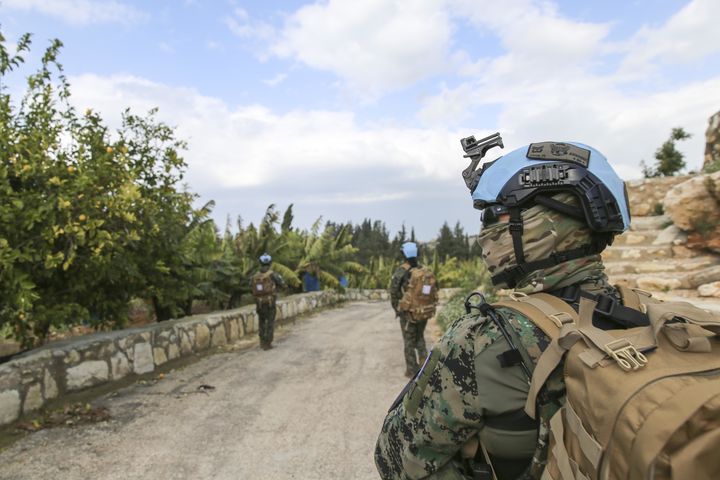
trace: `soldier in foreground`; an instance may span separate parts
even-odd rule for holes
[[[274,325],[276,314],[276,304],[277,290],[286,286],[282,277],[278,274],[270,269],[272,261],[271,255],[265,253],[259,257],[260,269],[251,279],[251,290],[256,302],[256,309],[259,319],[259,325],[258,332],[260,340],[260,346],[264,351],[273,348],[272,344],[274,332]]]
[[[434,315],[438,299],[436,281],[432,271],[418,263],[418,248],[415,242],[407,242],[402,245],[402,253],[406,261],[395,270],[391,281],[390,292],[391,304],[399,319],[404,343],[404,353],[406,366],[405,377],[413,377],[427,357],[427,349],[424,337],[424,332],[428,319]]]
[[[502,143],[497,134],[477,142],[471,136],[461,142],[472,164],[463,174],[477,208],[482,210],[481,253],[496,286],[514,288],[512,300],[488,306],[477,292],[466,299],[467,314],[455,321],[434,348],[417,376],[410,381],[389,410],[375,448],[375,463],[382,479],[483,479],[712,478],[720,472],[720,456],[715,452],[720,438],[720,348],[717,341],[720,319],[687,304],[663,304],[642,293],[609,285],[599,253],[631,222],[625,186],[602,154],[589,146],[574,143],[544,142],[523,147],[475,169],[488,148]]]

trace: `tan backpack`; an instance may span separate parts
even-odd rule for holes
[[[644,293],[620,287],[625,306],[647,313],[651,326],[619,330],[600,330],[591,324],[596,302],[582,297],[578,314],[562,300],[547,294],[536,294],[500,304],[524,313],[553,340],[539,358],[533,374],[529,397],[525,409],[531,417],[535,417],[536,399],[541,387],[558,364],[564,360],[566,403],[550,420],[550,437],[547,466],[541,478],[555,480],[674,479],[701,480],[720,479],[720,315],[703,310],[684,302],[662,303]]]
[[[408,284],[398,304],[399,311],[410,313],[411,319],[416,322],[427,320],[435,314],[438,299],[436,279],[432,271],[426,267],[417,267],[410,269]]]
[[[265,299],[273,296],[276,292],[276,285],[272,278],[272,271],[265,272],[258,272],[252,277],[251,286],[253,296],[259,299]]]

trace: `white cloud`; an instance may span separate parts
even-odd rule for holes
[[[273,87],[278,85],[284,81],[287,77],[287,74],[283,73],[280,73],[269,79],[263,80],[263,83],[269,86]]]
[[[292,58],[311,67],[331,72],[343,79],[345,85],[356,91],[372,96],[410,85],[418,80],[446,69],[447,55],[452,32],[452,27],[442,0],[420,0],[409,2],[398,0],[369,0],[360,2],[352,0],[331,0],[303,6],[288,18],[278,39],[271,45],[271,52],[282,58]]]
[[[693,0],[672,17],[663,25],[657,28],[643,27],[621,49],[627,52],[621,71],[632,71],[649,69],[654,63],[674,65],[682,64],[699,59],[714,53],[720,52],[720,29],[718,29],[718,20],[720,16],[720,3],[716,0]]]
[[[4,0],[0,3],[0,7],[18,10],[35,11],[59,18],[68,23],[77,25],[111,23],[131,24],[146,20],[149,16],[135,7],[113,0]]]
[[[267,23],[252,19],[244,9],[240,8],[235,8],[232,15],[225,17],[223,21],[233,34],[241,38],[257,40],[268,42],[275,36],[275,30],[273,26]]]
[[[186,155],[190,168],[189,180],[228,188],[257,186],[271,183],[279,172],[292,172],[298,169],[311,177],[318,174],[343,176],[354,169],[403,168],[405,180],[424,178],[450,178],[457,174],[456,169],[447,169],[447,159],[456,157],[459,134],[445,130],[416,129],[383,125],[365,127],[358,124],[353,113],[346,111],[293,111],[283,114],[277,114],[262,106],[250,104],[233,109],[219,99],[202,95],[193,89],[172,87],[131,76],[102,77],[95,75],[84,75],[71,78],[73,101],[80,110],[91,107],[103,113],[114,126],[119,125],[119,113],[128,106],[138,113],[156,106],[160,107],[160,117],[172,125],[176,125],[180,136],[189,140],[190,148]],[[312,184],[307,190],[322,194],[322,188]]]

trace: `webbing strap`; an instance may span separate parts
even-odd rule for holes
[[[570,463],[570,458],[564,443],[564,428],[562,414],[562,408],[550,419],[550,427],[553,434],[554,444],[552,453],[560,474],[560,480],[577,480]]]
[[[537,362],[529,390],[525,408],[526,413],[532,418],[536,418],[536,399],[541,389],[552,372],[562,360],[564,354],[568,350],[578,341],[583,339],[583,336],[574,324],[564,324],[558,337],[554,338],[542,354]]]
[[[635,459],[632,463],[628,478],[643,478],[662,451],[671,435],[687,421],[701,407],[715,397],[720,396],[720,390],[716,380],[711,380],[683,389],[675,396],[663,404],[661,408],[656,408],[645,420],[643,425],[638,432],[628,458]]]
[[[664,328],[664,332],[673,345],[680,350],[695,352],[710,352],[712,347],[709,338],[720,335],[720,316],[698,308],[687,302],[671,302],[666,303],[650,303],[646,305],[654,335],[658,336],[660,329]],[[667,323],[678,317],[684,322]]]
[[[567,422],[567,426],[577,439],[584,456],[591,464],[596,473],[597,471],[603,451],[602,446],[591,436],[583,426],[581,420],[568,400],[564,407],[565,411],[565,419]]]
[[[559,335],[560,328],[556,325],[540,311],[528,302],[520,301],[501,301],[494,304],[494,306],[506,308],[517,311],[529,319],[548,336],[551,340]]]

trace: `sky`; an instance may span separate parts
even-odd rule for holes
[[[460,175],[467,164],[459,143],[461,137],[501,132],[507,151],[538,141],[578,141],[600,149],[623,179],[641,179],[641,160],[652,165],[654,152],[668,137],[673,127],[683,127],[693,138],[678,144],[691,170],[701,169],[708,118],[720,109],[720,0],[607,0],[601,1],[471,0],[327,0],[323,1],[155,0],[0,0],[0,29],[10,45],[26,31],[34,34],[30,66],[54,37],[65,43],[60,59],[71,84],[72,102],[81,111],[92,107],[112,126],[119,126],[121,112],[127,107],[140,114],[158,106],[160,119],[175,127],[179,137],[187,140],[187,187],[199,195],[198,205],[215,200],[213,216],[221,228],[241,215],[245,223],[258,221],[271,202],[282,211],[292,203],[296,225],[307,229],[320,215],[326,220],[358,223],[367,218],[383,220],[393,234],[403,223],[425,241],[433,239],[444,222],[461,224],[470,235],[479,231],[479,218]],[[5,83],[19,92],[27,67]],[[489,161],[503,153],[494,148]]]

